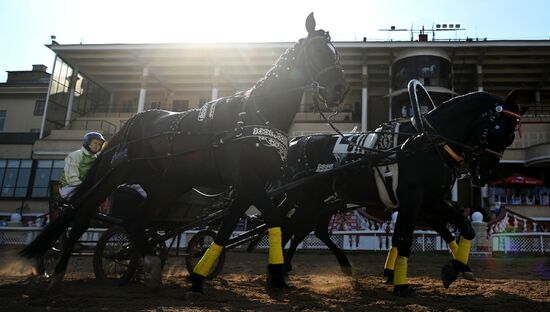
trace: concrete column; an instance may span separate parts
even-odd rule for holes
[[[146,94],[147,81],[149,73],[148,67],[144,67],[142,77],[141,87],[139,96],[137,113],[138,112],[139,113],[143,111],[144,111],[144,109]]]
[[[389,116],[388,120],[391,120],[392,118],[392,104],[393,106],[392,87],[393,82],[392,79],[392,66],[390,63],[389,68],[389,99],[388,97],[389,105]]]
[[[108,113],[112,113],[114,104],[114,92],[111,92],[110,94],[110,98],[108,108]]]
[[[541,112],[542,114],[541,107],[541,98],[540,91],[538,90],[536,91],[535,92],[535,101],[536,113]]]
[[[211,100],[214,100],[218,98],[219,97],[218,92],[218,85],[220,73],[220,68],[219,66],[215,66],[214,69],[213,86],[211,96]]]
[[[71,124],[72,111],[74,100],[74,96],[76,83],[78,79],[78,65],[73,71],[69,87],[69,97],[68,102],[67,111],[65,119],[65,127],[67,127]]]
[[[458,183],[456,180],[451,190],[451,199],[454,201],[458,201]]]
[[[487,238],[487,223],[482,221],[472,220],[471,224],[476,236],[472,243],[470,253],[473,254],[484,255],[488,255],[492,254],[492,244],[491,240]]]
[[[481,203],[481,207],[488,211],[487,207],[485,207],[485,203],[484,198],[487,198],[488,196],[488,186],[486,185],[481,187],[480,186]]]
[[[362,98],[361,119],[361,130],[364,132],[368,130],[367,126],[368,126],[367,122],[368,114],[368,76],[367,65],[365,64],[362,68]]]
[[[482,65],[480,64],[479,63],[476,67],[477,81],[478,91],[483,91],[483,82],[482,77],[483,79],[483,74]]]
[[[39,138],[41,139],[44,137],[45,133],[46,119],[49,105],[49,101],[51,93],[52,84],[54,75],[53,74],[55,71],[57,60],[57,53],[54,57],[54,63],[52,67],[52,75],[50,75],[50,77],[47,91],[45,107],[44,108],[44,112],[42,116],[40,131]]]

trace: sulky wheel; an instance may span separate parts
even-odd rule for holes
[[[214,240],[216,236],[215,232],[211,230],[202,230],[197,233],[193,236],[189,242],[187,247],[186,264],[188,271],[190,274],[193,272],[194,268]],[[212,279],[218,275],[222,270],[225,259],[225,248],[221,253],[211,272],[205,277],[208,279]]]
[[[98,241],[94,250],[93,265],[95,275],[97,279],[113,285],[125,285],[134,275],[138,265],[139,258],[137,252],[126,231],[122,227],[114,226],[105,231]]]
[[[48,249],[44,255],[41,255],[36,258],[36,268],[38,276],[43,275],[48,278],[53,275],[55,267],[61,255],[62,247],[66,240],[68,234],[68,230],[65,230],[60,236],[56,242]]]

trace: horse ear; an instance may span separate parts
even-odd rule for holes
[[[507,96],[506,95],[505,102],[509,104],[513,104],[517,102],[516,101],[518,95],[518,91],[517,89],[513,89]]]
[[[306,20],[306,29],[308,33],[308,35],[311,35],[315,30],[316,24],[312,11],[312,13],[309,14]]]

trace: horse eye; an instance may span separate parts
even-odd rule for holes
[[[494,129],[497,130],[501,129],[500,128],[500,126],[499,125],[495,125]]]

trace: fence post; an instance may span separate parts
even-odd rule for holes
[[[425,252],[426,250],[426,234],[422,233],[422,252]]]
[[[544,253],[545,249],[544,251],[544,244],[543,235],[541,234],[539,234],[540,239],[541,253]]]

